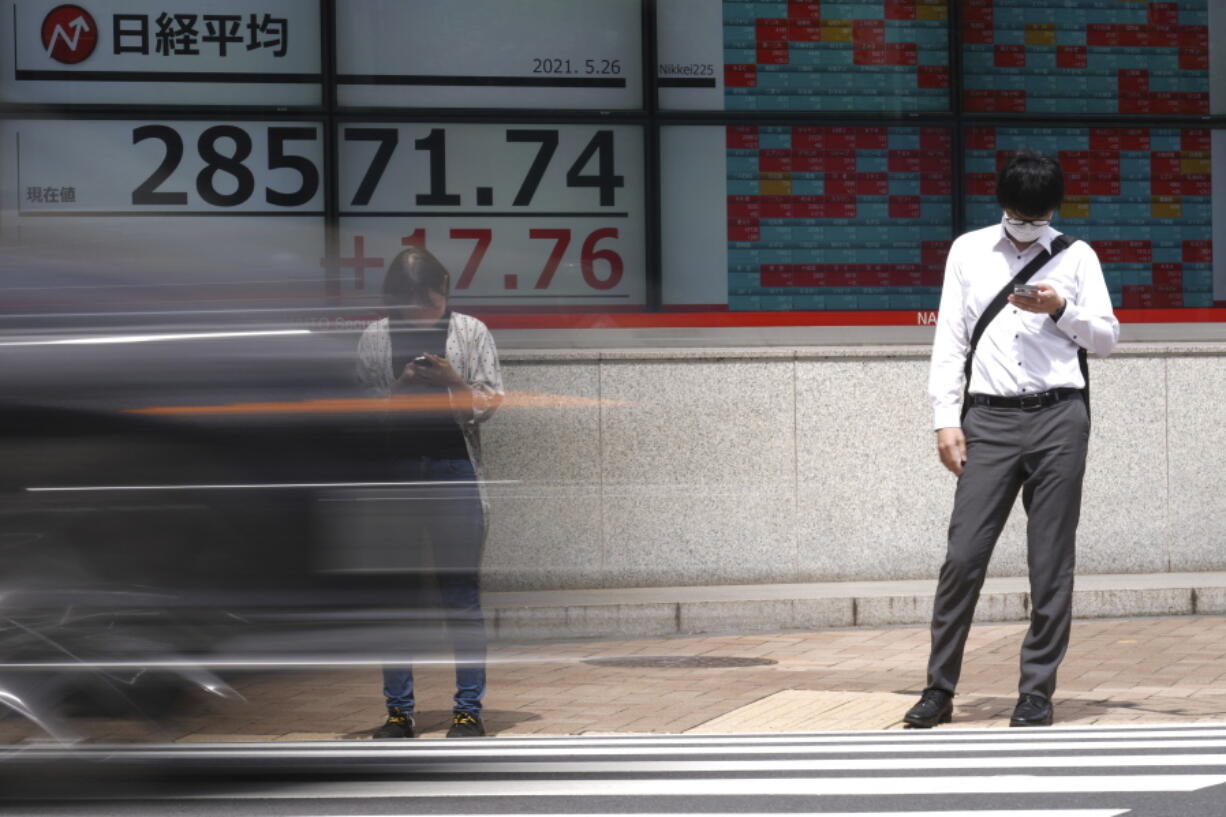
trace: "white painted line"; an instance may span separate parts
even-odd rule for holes
[[[1008,810],[875,812],[835,813],[822,812],[823,817],[1117,817],[1127,813],[1130,809],[1057,809],[1053,810]],[[634,812],[633,817],[732,817],[726,812],[713,813],[709,812]],[[735,812],[736,817],[810,817],[813,812]],[[525,817],[521,814],[483,814],[451,814],[446,817]],[[627,817],[625,813],[611,814],[584,813],[575,817]],[[385,815],[327,815],[319,817],[389,817]]]
[[[1000,769],[1080,769],[1195,766],[1218,767],[1226,774],[1226,755],[1214,754],[1160,755],[1028,757],[942,758],[850,759],[828,760],[694,761],[588,761],[563,759],[542,763],[488,760],[480,760],[478,769],[470,765],[444,763],[418,767],[417,771],[442,774],[459,773],[482,777],[499,774],[592,774],[675,773],[680,774],[713,773],[856,771],[892,771]]]
[[[750,795],[759,798],[786,796],[879,796],[953,794],[1026,794],[1118,792],[1190,792],[1226,783],[1226,775],[1137,775],[1067,776],[991,775],[970,777],[761,778],[701,779],[527,780],[387,781],[348,781],[294,784],[281,787],[235,787],[226,792],[181,795],[183,799],[271,800],[476,797],[584,797],[603,796],[626,797],[717,797]]]
[[[673,747],[684,753],[697,746],[720,746],[734,752],[748,746],[779,746],[784,747],[834,744],[927,745],[945,742],[1005,742],[1094,740],[1098,746],[1110,747],[1119,739],[1133,739],[1136,732],[1142,732],[1147,739],[1174,738],[1226,738],[1226,728],[1219,724],[1201,726],[1175,727],[1168,725],[1141,727],[1114,727],[1118,734],[1099,731],[1092,727],[1063,731],[1057,727],[1037,729],[997,729],[901,731],[795,733],[760,735],[646,735],[546,737],[494,737],[469,741],[464,747],[500,751],[506,747],[544,748],[557,746],[568,753],[576,749],[638,746]],[[432,746],[458,748],[442,740],[419,739],[412,745],[423,748]],[[323,747],[318,743],[291,743],[265,744],[280,747]],[[203,744],[199,746],[213,746],[233,748],[233,744]],[[521,659],[504,659],[509,665]],[[341,750],[335,746],[326,748]]]
[[[464,774],[474,777],[502,774],[598,775],[624,773],[670,773],[683,774],[714,773],[868,771],[968,770],[981,769],[1076,769],[1174,767],[1220,767],[1226,772],[1226,754],[1157,754],[1153,755],[1086,755],[947,758],[868,758],[821,760],[721,760],[641,761],[632,760],[594,761],[560,758],[547,762],[523,762],[473,758],[470,762],[481,764],[475,768],[460,757],[444,758],[415,770],[435,774]],[[110,754],[111,761],[204,760],[243,760],[262,761],[320,759],[322,754],[300,751],[252,753],[239,750],[229,753],[188,751],[172,754],[136,751]],[[420,753],[399,753],[372,750],[328,755],[338,761],[383,760],[420,761],[433,756]],[[56,755],[56,759],[69,759],[75,755],[70,751]]]
[[[616,747],[576,747],[540,748],[505,744],[494,738],[479,747],[451,747],[435,745],[385,746],[380,742],[359,742],[351,748],[311,747],[298,744],[261,744],[264,748],[247,747],[235,748],[235,744],[206,747],[125,750],[117,749],[113,754],[128,758],[261,758],[270,755],[285,758],[320,758],[334,755],[337,759],[380,758],[418,759],[433,758],[465,759],[543,757],[571,759],[586,757],[648,757],[670,755],[782,755],[877,754],[922,755],[940,753],[1010,752],[1014,753],[1050,751],[1149,750],[1226,749],[1226,740],[1143,741],[1132,740],[1109,743],[1093,742],[1038,742],[1022,746],[1010,743],[992,744],[900,744],[848,746],[844,745],[740,746],[661,747],[653,746]]]
[[[633,744],[656,745],[669,742],[681,745],[709,744],[828,743],[869,743],[887,741],[921,742],[926,741],[1014,741],[1091,739],[1107,741],[1118,737],[1130,737],[1139,732],[1154,738],[1199,736],[1206,737],[1226,737],[1226,724],[1217,723],[1183,725],[1157,724],[1142,726],[1113,726],[1047,727],[1036,729],[974,728],[957,730],[944,727],[930,730],[873,730],[774,733],[765,734],[639,735],[632,734],[563,738],[519,738],[526,743],[571,745],[577,743],[629,745]]]
[[[782,748],[770,746],[747,746],[661,747],[643,746],[628,748],[577,748],[564,754],[573,756],[584,755],[608,755],[612,756],[698,754],[902,754],[1005,752],[1018,753],[1025,752],[1099,750],[1180,750],[1197,748],[1216,749],[1226,748],[1226,740],[1211,740],[1192,739],[1179,741],[1123,740],[1108,743],[1083,741],[1034,741],[1021,745],[1014,743],[944,743],[940,744],[900,743],[849,746],[827,744]],[[518,756],[555,756],[559,753],[555,749],[544,750],[525,747],[514,752]],[[503,754],[494,746],[489,746],[488,753]]]
[[[104,756],[119,761],[173,760],[178,761],[268,759],[403,760],[442,760],[491,762],[546,757],[561,761],[597,762],[605,757],[637,757],[721,755],[749,757],[766,754],[779,756],[899,754],[904,755],[948,753],[1013,752],[1013,756],[992,762],[1017,762],[1023,753],[1035,752],[1141,750],[1181,752],[1192,749],[1226,749],[1226,740],[1184,739],[1156,740],[1123,739],[1086,742],[1036,740],[1030,743],[937,743],[907,738],[900,742],[865,744],[849,740],[832,743],[825,739],[774,741],[705,740],[682,744],[664,736],[657,740],[614,741],[585,739],[489,738],[471,740],[458,747],[454,741],[427,738],[401,742],[335,740],[237,743],[92,744],[75,748],[53,745],[24,747],[21,754],[33,759],[73,760]],[[1193,758],[1221,758],[1225,755],[1188,755]],[[1184,756],[1166,754],[1164,759]],[[1136,756],[1116,755],[1118,759]],[[1035,739],[1041,734],[1028,732]],[[1005,737],[1004,731],[994,736]]]

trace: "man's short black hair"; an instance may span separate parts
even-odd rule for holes
[[[1064,193],[1064,184],[1062,170],[1055,159],[1029,149],[1022,149],[1010,157],[998,175],[996,192],[998,201],[1002,207],[1026,217],[1040,217],[1060,207]]]

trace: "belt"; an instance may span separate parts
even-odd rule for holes
[[[984,405],[997,408],[1007,408],[1034,411],[1052,405],[1072,397],[1081,397],[1083,390],[1071,388],[1058,388],[1049,391],[1012,397],[1004,397],[992,395],[976,394],[970,396],[972,405]]]

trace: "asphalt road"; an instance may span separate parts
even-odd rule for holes
[[[842,814],[923,817],[1221,817],[1226,814],[1226,729],[1226,725],[831,733],[758,736],[666,736],[201,745],[86,747],[29,746],[7,750],[0,766],[0,813],[43,817],[54,815],[288,815],[314,817],[349,815],[672,814]]]

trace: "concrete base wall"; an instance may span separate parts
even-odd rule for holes
[[[512,396],[483,431],[492,504],[490,535],[485,557],[485,585],[490,591],[888,580],[933,578],[940,564],[955,480],[938,462],[926,393],[927,346],[669,350],[513,350],[503,354],[504,377]],[[1093,427],[1079,539],[1078,573],[1153,573],[1226,569],[1226,502],[1221,452],[1226,451],[1226,344],[1123,344],[1109,360],[1091,360]],[[1019,503],[997,547],[990,573],[995,576],[1025,575],[1025,517]]]

